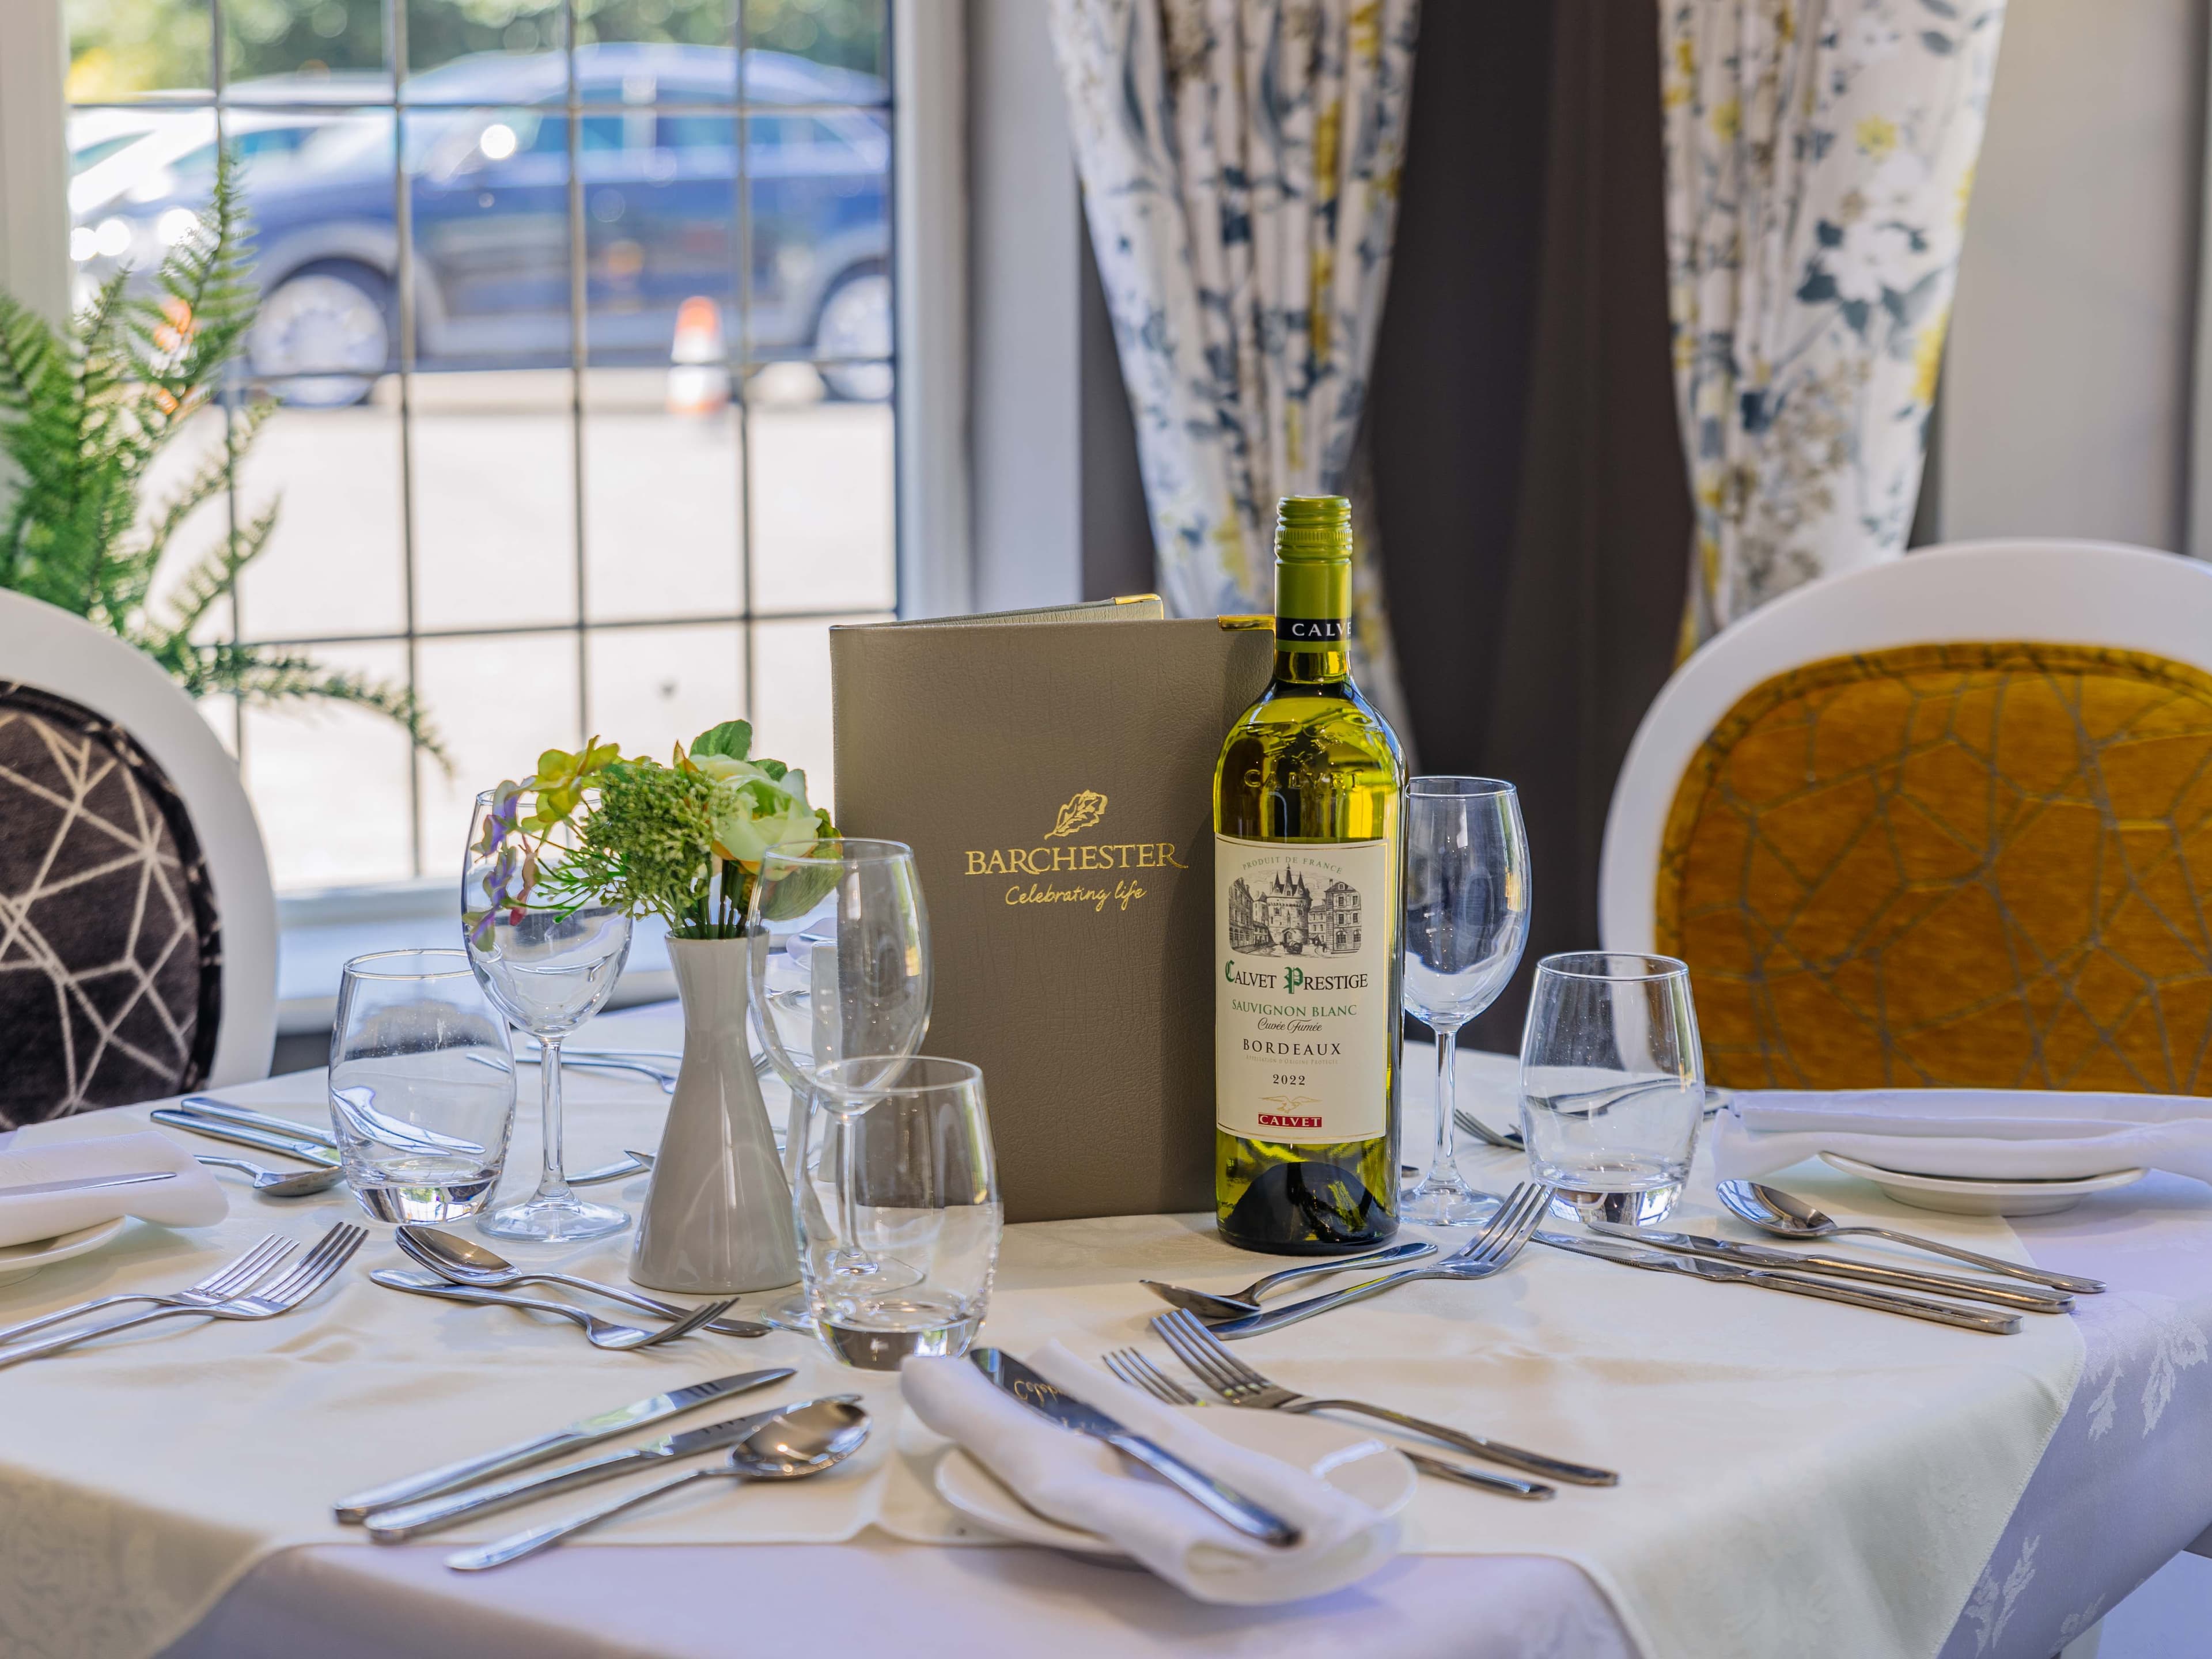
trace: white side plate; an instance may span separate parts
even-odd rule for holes
[[[2022,1180],[1982,1180],[1915,1174],[1889,1170],[1833,1152],[1821,1152],[1821,1159],[1839,1171],[1872,1182],[1898,1202],[1928,1210],[1961,1214],[2020,1216],[2051,1213],[2069,1209],[2087,1194],[2131,1185],[2147,1176],[2147,1169],[2130,1168],[2082,1177]]]
[[[1411,1463],[1385,1443],[1350,1426],[1312,1417],[1249,1409],[1204,1408],[1204,1426],[1237,1445],[1278,1457],[1307,1469],[1335,1490],[1388,1516],[1410,1503],[1419,1480]],[[1096,1534],[1058,1523],[1028,1508],[963,1449],[955,1445],[939,1460],[934,1486],[945,1502],[968,1519],[1009,1539],[1095,1556],[1126,1560],[1119,1547]]]
[[[119,1217],[50,1238],[0,1248],[0,1285],[34,1273],[46,1266],[88,1253],[112,1239],[125,1225],[129,1217]]]

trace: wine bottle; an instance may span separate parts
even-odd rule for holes
[[[1224,1239],[1245,1249],[1300,1255],[1355,1252],[1386,1241],[1397,1230],[1403,763],[1394,732],[1356,688],[1350,675],[1352,543],[1349,504],[1342,496],[1282,498],[1276,528],[1276,652],[1273,681],[1228,731],[1215,769],[1217,1224]]]

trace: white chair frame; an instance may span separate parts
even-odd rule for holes
[[[53,606],[11,592],[0,592],[0,680],[17,682],[63,696],[115,722],[159,765],[185,805],[207,867],[222,939],[222,1008],[208,1086],[234,1085],[267,1076],[275,1036],[277,917],[265,846],[236,766],[192,700],[148,657],[117,637]]]
[[[1706,644],[1674,673],[1644,718],[1626,761],[1610,806],[1601,862],[1600,933],[1607,950],[1653,951],[1656,877],[1665,824],[1681,778],[1699,748],[1740,697],[1773,677],[1820,659],[1916,644],[2022,641],[2143,651],[2212,673],[2212,566],[2179,556],[2114,544],[2045,540],[1994,540],[1942,545],[1808,586],[1776,600]]]

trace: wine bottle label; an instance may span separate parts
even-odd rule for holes
[[[1395,854],[1389,841],[1324,843],[1254,841],[1216,835],[1217,1124],[1228,1134],[1290,1144],[1343,1143],[1382,1135],[1387,1129],[1390,1004],[1390,907],[1396,903]]]
[[[1313,645],[1345,641],[1351,637],[1352,624],[1346,617],[1301,618],[1278,617],[1274,624],[1278,642]]]

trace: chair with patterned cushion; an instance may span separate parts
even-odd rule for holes
[[[196,706],[150,659],[115,637],[46,604],[0,591],[0,1127],[258,1078],[268,1072],[275,1024],[276,910],[264,845],[236,768]]]
[[[1677,671],[1643,721],[1612,800],[1601,873],[1601,933],[1607,949],[1658,951],[1688,961],[1712,1080],[1737,1087],[1976,1086],[2212,1093],[2212,567],[2172,555],[2096,544],[2007,541],[1933,549],[1792,592],[1721,635]]]

